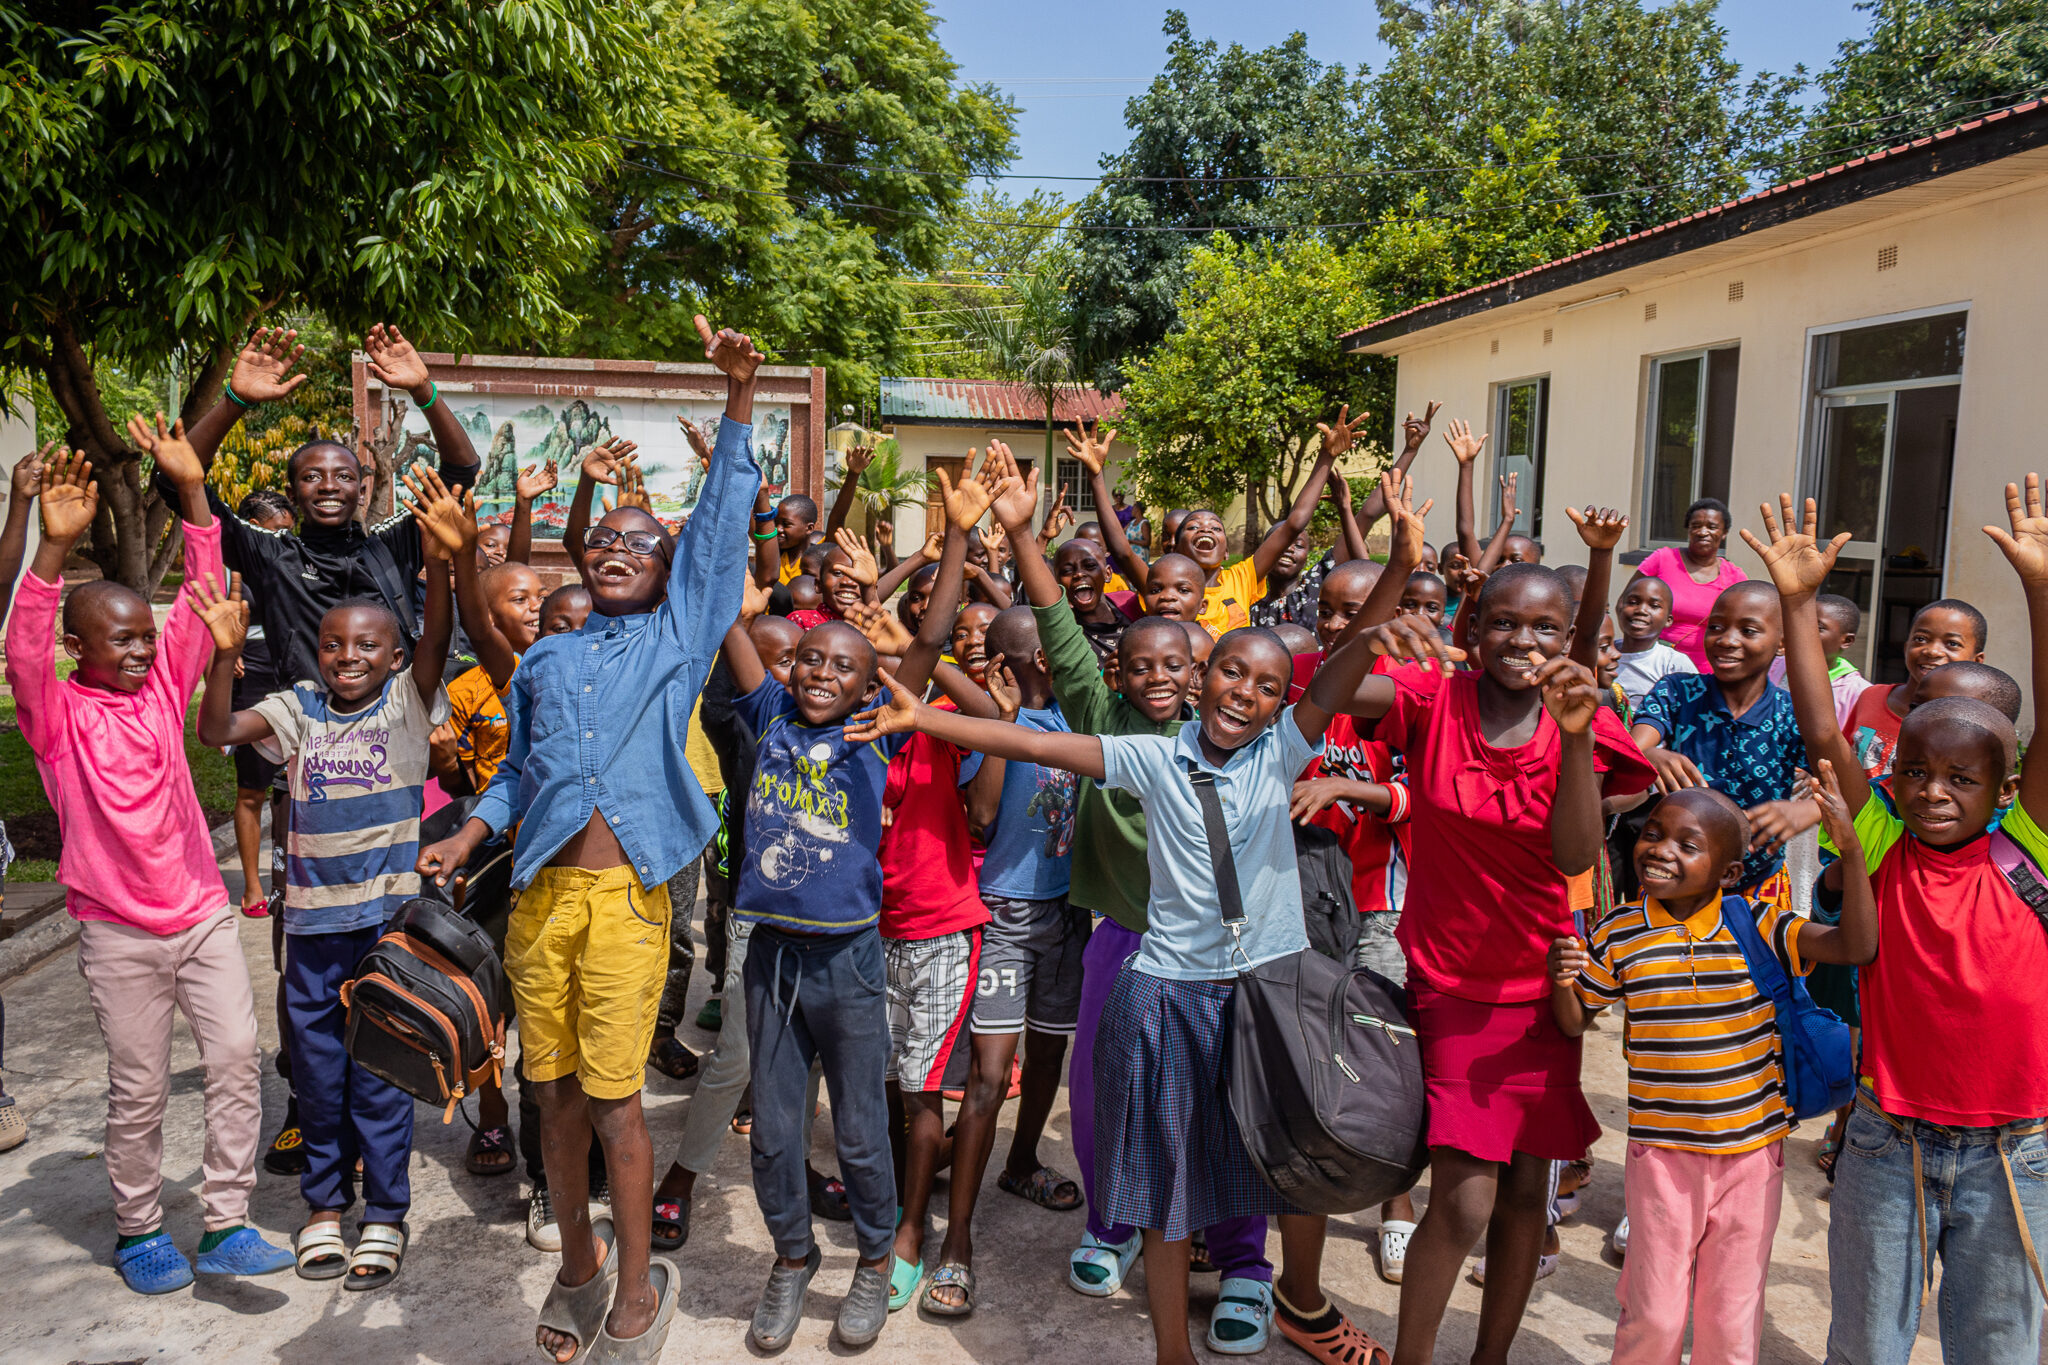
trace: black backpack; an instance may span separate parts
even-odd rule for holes
[[[460,913],[461,883],[458,879],[455,906],[421,896],[406,902],[339,992],[347,1013],[344,1043],[350,1058],[414,1098],[443,1106],[445,1124],[463,1097],[485,1080],[502,1077],[508,992],[504,971],[486,931]]]
[[[1254,1167],[1274,1190],[1308,1213],[1352,1213],[1411,1189],[1427,1165],[1426,1104],[1420,1045],[1402,1007],[1403,991],[1375,972],[1341,963],[1313,948],[1239,972],[1231,999],[1224,1092]],[[1200,804],[1225,923],[1237,934],[1245,920],[1239,881],[1212,775],[1188,764],[1188,776]]]
[[[1320,825],[1295,824],[1294,837],[1306,930],[1311,949],[1346,966],[1355,961],[1362,926],[1352,891],[1353,866],[1338,834]]]

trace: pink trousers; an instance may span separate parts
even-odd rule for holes
[[[1693,1328],[1692,1360],[1720,1365],[1753,1365],[1759,1355],[1767,1272],[1782,1205],[1784,1142],[1734,1155],[1684,1151],[1630,1142],[1626,1155],[1625,1192],[1630,1229],[1627,1253],[1617,1292],[1621,1310],[1613,1358],[1617,1365],[1680,1365],[1689,1309]]]
[[[205,1129],[201,1193],[207,1231],[242,1225],[253,1188],[261,1122],[260,1061],[251,988],[234,915],[225,907],[218,915],[168,937],[110,921],[83,922],[77,958],[108,1053],[109,1091],[104,1160],[114,1199],[118,1232],[124,1237],[152,1232],[162,1224],[162,1122],[169,1094],[173,1004],[185,1014],[200,1051],[204,1072]]]

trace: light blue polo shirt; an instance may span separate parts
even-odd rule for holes
[[[1134,966],[1146,975],[1175,980],[1217,980],[1308,947],[1289,809],[1291,790],[1302,770],[1324,747],[1305,740],[1288,706],[1261,736],[1236,751],[1220,769],[1202,757],[1199,719],[1186,722],[1177,735],[1101,735],[1105,773],[1102,786],[1134,793],[1145,807],[1151,882],[1147,928]],[[1232,949],[1232,934],[1224,925],[1200,805],[1185,772],[1187,760],[1214,774],[1247,916],[1241,936],[1242,958]]]

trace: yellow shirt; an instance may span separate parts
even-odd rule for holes
[[[503,693],[492,689],[487,668],[479,666],[470,669],[447,685],[451,719],[459,731],[458,755],[471,771],[477,791],[481,792],[488,785],[508,752],[509,730],[504,704],[510,686]]]
[[[803,573],[801,550],[795,557],[783,557],[780,562],[780,572],[779,583],[786,585]]]
[[[726,789],[715,750],[701,728],[701,698],[692,714],[686,740],[685,757],[705,794],[714,798]]]
[[[1247,557],[1218,570],[1216,585],[1206,589],[1198,623],[1218,638],[1230,630],[1250,625],[1249,607],[1262,599],[1266,591],[1265,579],[1258,574],[1251,558]]]
[[[1112,573],[1105,582],[1103,592],[1118,592],[1130,590],[1130,583],[1119,573]]]

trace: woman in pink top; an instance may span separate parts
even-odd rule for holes
[[[1661,639],[1686,655],[1701,672],[1709,671],[1703,648],[1704,624],[1718,596],[1727,588],[1748,578],[1745,572],[1723,557],[1722,549],[1733,525],[1727,504],[1716,498],[1701,498],[1688,508],[1685,520],[1687,539],[1683,548],[1663,547],[1651,554],[1637,567],[1640,574],[1661,579],[1669,586],[1672,599],[1670,621]]]

